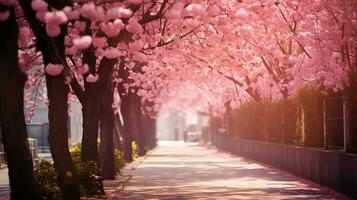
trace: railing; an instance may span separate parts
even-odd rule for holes
[[[320,184],[331,188],[354,198],[357,198],[357,156],[352,154],[343,153],[335,151],[310,148],[300,147],[289,145],[285,145],[259,141],[240,139],[233,139],[233,138],[221,135],[212,135],[211,138],[213,145],[220,149],[270,165],[284,170],[299,176],[313,181]]]

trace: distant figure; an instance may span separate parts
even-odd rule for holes
[[[187,130],[183,131],[184,141],[186,144],[187,140],[187,131],[185,131]]]

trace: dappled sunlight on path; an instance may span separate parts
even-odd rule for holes
[[[132,179],[121,194],[117,199],[347,199],[342,196],[326,188],[322,188],[317,185],[282,171],[253,162],[240,157],[221,152],[213,148],[202,147],[195,144],[185,144],[181,142],[160,142],[157,150],[135,170],[125,170],[126,174],[134,175]]]

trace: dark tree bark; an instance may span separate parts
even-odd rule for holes
[[[104,58],[101,63],[103,66],[99,69],[99,73],[102,79],[100,91],[102,92],[101,99],[101,111],[100,128],[101,126],[100,135],[101,140],[100,147],[100,164],[102,171],[103,179],[110,180],[115,180],[114,151],[113,137],[114,119],[114,111],[112,106],[113,104],[114,92],[114,88],[113,84],[112,77],[114,66],[118,59],[108,59]]]
[[[83,120],[83,131],[82,142],[81,161],[93,161],[98,162],[98,143],[97,143],[99,127],[99,117],[100,105],[100,101],[96,86],[97,83],[93,83],[93,85],[86,87],[84,103],[82,106]]]
[[[136,94],[137,93],[131,92],[130,91],[131,107],[131,113],[130,117],[133,129],[133,131],[135,134],[135,141],[137,142],[138,146],[138,155],[143,157],[146,153],[147,146],[146,139],[148,134],[149,134],[147,129],[145,129],[143,114],[141,108],[142,106],[141,101],[141,97]]]
[[[115,113],[114,118],[114,124],[113,136],[114,148],[120,151],[123,151],[122,142],[121,144],[121,139],[123,136],[124,132],[124,128],[120,118],[119,113]]]
[[[50,77],[52,76],[46,76],[46,80],[48,92],[48,97],[50,102],[49,111],[49,134],[48,138],[53,159],[56,170],[59,175],[59,184],[63,193],[65,194],[65,198],[71,200],[80,198],[79,189],[79,183],[75,175],[75,171],[71,156],[69,151],[67,123],[68,119],[68,115],[67,111],[68,107],[68,101],[67,97],[68,93],[68,86],[64,82],[64,77],[62,76]]]
[[[48,139],[50,144],[50,148],[54,162],[55,168],[58,174],[59,185],[66,199],[72,200],[76,199],[80,199],[79,184],[74,168],[73,162],[69,152],[67,124],[68,120],[68,96],[69,87],[64,82],[64,75],[54,76],[46,75],[46,81],[48,93],[48,98],[50,103],[49,108],[49,134]],[[66,34],[66,27],[61,27],[61,33],[58,37],[50,38],[47,35],[43,25],[36,19],[34,10],[31,7],[31,1],[20,0],[20,4],[29,23],[36,37],[38,49],[42,52],[44,64],[53,63],[55,64],[60,63],[65,65],[65,54],[64,37]],[[52,1],[51,6],[60,9],[69,4],[67,1]]]
[[[124,160],[128,162],[132,162],[133,161],[132,148],[132,141],[133,141],[131,129],[130,110],[130,100],[131,102],[130,96],[128,92],[124,86],[124,84],[127,84],[129,80],[129,73],[125,68],[125,61],[123,57],[120,61],[119,72],[120,78],[122,78],[122,82],[118,84],[117,88],[121,101],[120,110],[123,120],[124,131],[123,132],[123,138]]]
[[[63,193],[64,193],[66,199],[80,199],[79,186],[79,182],[76,175],[73,162],[69,151],[68,136],[68,130],[67,126],[68,120],[68,98],[69,86],[65,84],[65,79],[63,75],[55,76],[46,75],[46,82],[48,94],[48,98],[50,103],[49,108],[49,134],[48,138],[53,159],[56,170],[59,175],[59,184]],[[54,39],[55,45],[58,48],[54,51],[57,51],[59,58],[55,59],[49,55],[44,51],[42,51],[45,65],[49,63],[60,63],[59,59],[65,59],[65,53],[64,40],[65,32],[63,27],[61,35]],[[40,48],[45,50],[45,47]]]
[[[38,194],[34,184],[32,156],[29,150],[24,113],[23,99],[24,85],[27,76],[20,70],[18,60],[18,47],[17,45],[18,29],[16,21],[14,7],[6,8],[0,4],[0,10],[3,11],[5,10],[10,11],[10,16],[8,20],[0,22],[0,64],[1,68],[0,79],[0,117],[2,137],[4,148],[7,158],[11,191],[11,199],[23,200],[28,199],[33,200],[38,199]]]
[[[148,131],[150,138],[150,145],[151,149],[155,148],[157,145],[156,128],[156,119],[152,117],[148,116],[147,120],[148,126],[149,126]]]
[[[146,129],[146,135],[147,145],[149,149],[151,149],[155,148],[157,143],[156,134],[156,119],[148,114],[143,114],[143,126],[145,131]],[[143,104],[143,106],[153,106],[154,104],[154,102],[148,101],[144,101]],[[151,113],[154,114],[155,116],[155,113]]]
[[[121,102],[121,113],[123,118],[124,130],[123,140],[124,156],[125,161],[130,162],[134,161],[133,160],[133,158],[132,151],[133,151],[131,143],[132,143],[132,138],[130,124],[130,105],[129,96],[124,94],[120,94]]]
[[[100,98],[99,93],[102,92],[98,89],[100,84],[101,80],[96,81],[98,82],[92,83],[85,82],[84,99],[82,103],[83,125],[83,133],[82,142],[81,161],[93,161],[98,162],[98,145],[97,141],[98,137],[99,125],[100,102]],[[95,75],[96,69],[96,58],[95,51],[93,45],[91,47],[85,50],[83,54],[83,62],[88,64],[90,73]],[[90,21],[86,20],[87,25],[86,28],[86,34],[91,34],[91,30],[89,29],[89,25]],[[87,74],[83,77],[85,78],[89,75]],[[103,77],[98,77],[101,79]]]
[[[48,138],[53,159],[56,170],[59,175],[59,184],[63,193],[64,193],[66,199],[80,199],[79,186],[79,182],[77,178],[72,159],[69,151],[68,136],[68,130],[67,126],[68,120],[68,98],[69,86],[65,84],[65,79],[63,75],[55,76],[46,75],[46,81],[49,103],[49,134]],[[61,60],[65,60],[65,56],[64,37],[66,33],[64,27],[62,27],[62,33],[54,39],[55,50],[58,57],[54,58],[46,52],[42,50],[45,66],[49,63],[61,63]],[[40,47],[42,49],[46,49],[46,47]]]

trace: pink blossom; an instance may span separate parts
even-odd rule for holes
[[[10,12],[8,11],[4,11],[6,12],[0,12],[0,21],[5,21],[9,18],[10,14]]]
[[[74,46],[73,46],[69,48],[66,48],[66,54],[71,55],[76,55],[77,51],[78,51],[76,47]]]
[[[83,66],[77,68],[77,73],[81,75],[82,75],[88,72],[89,71],[89,67],[88,64],[84,64]]]
[[[135,4],[138,5],[136,4],[141,4],[142,2],[142,0],[129,0],[130,2],[130,3]]]
[[[46,26],[46,31],[48,35],[48,36],[52,37],[56,37],[60,34],[61,30],[59,26],[58,25],[48,24]]]
[[[56,25],[60,25],[65,23],[69,20],[68,19],[66,15],[63,11],[55,11],[51,12],[46,12],[45,17],[45,22],[48,24]]]
[[[138,52],[133,55],[133,60],[140,62],[147,62],[148,60],[146,55],[142,53]]]
[[[131,17],[132,13],[133,12],[129,9],[124,8],[120,6],[121,7],[115,7],[108,10],[107,11],[107,16],[111,19],[123,18],[127,18]]]
[[[194,3],[192,3],[185,8],[185,9],[187,13],[194,15],[200,15],[204,13],[206,9],[200,4]]]
[[[239,19],[247,19],[249,17],[249,13],[244,9],[240,9],[235,12],[235,16]]]
[[[107,39],[104,37],[96,37],[92,38],[93,40],[93,46],[97,48],[103,48],[105,47],[107,43]]]
[[[72,77],[70,76],[66,76],[65,79],[64,83],[67,85],[69,85],[71,83],[72,79]]]
[[[67,6],[62,9],[64,13],[65,13],[69,20],[76,20],[78,19],[80,15],[79,11],[76,10],[72,10],[72,7],[68,6]]]
[[[86,22],[82,21],[75,21],[74,26],[78,31],[83,32],[85,31],[86,26]]]
[[[26,47],[29,41],[30,31],[28,28],[28,27],[23,26],[21,27],[20,27],[19,31],[18,42],[18,46],[21,48]]]
[[[89,74],[86,79],[87,82],[89,83],[93,83],[98,81],[99,77],[99,75],[98,74],[94,75],[93,74]]]
[[[112,22],[107,22],[109,23],[104,23],[100,25],[101,30],[105,33],[106,36],[110,37],[114,37],[118,35],[121,29],[117,28]]]
[[[95,3],[89,2],[91,3],[86,3],[81,7],[80,11],[79,11],[81,15],[87,18],[91,19],[95,19],[97,14],[96,12],[96,8],[94,4]]]
[[[143,29],[140,23],[138,23],[137,19],[133,18],[130,18],[128,22],[129,22],[126,26],[126,30],[131,33],[139,33],[143,32]]]
[[[36,18],[41,22],[45,23],[45,18],[46,12],[45,11],[41,11],[36,13]]]
[[[83,37],[76,38],[73,40],[73,44],[79,49],[85,49],[89,47],[92,43],[92,37],[87,35],[85,36],[81,36]]]
[[[55,64],[49,63],[45,68],[46,73],[52,76],[56,76],[60,74],[62,73],[60,72],[62,72],[64,68],[63,65],[59,64]]]
[[[20,53],[19,56],[19,60],[20,66],[22,71],[25,72],[29,71],[31,69],[34,62],[33,59],[35,58],[33,58],[34,56],[27,53]]]
[[[181,3],[175,3],[172,7],[168,12],[166,12],[165,16],[169,19],[177,19],[181,18],[183,9],[184,8],[184,4],[180,2]]]
[[[121,18],[128,18],[132,16],[132,11],[129,9],[123,8],[119,8],[120,19]]]
[[[13,6],[17,5],[17,1],[15,0],[0,0],[0,4],[4,5],[5,6]]]
[[[129,43],[129,48],[135,50],[139,51],[143,49],[144,45],[144,44],[141,40],[137,40],[131,43]]]
[[[119,57],[120,55],[120,51],[118,49],[111,47],[107,48],[104,52],[104,56],[109,59],[113,59]]]
[[[43,0],[32,0],[31,5],[32,9],[38,12],[44,12],[48,10],[48,4]]]
[[[125,26],[125,25],[122,21],[121,19],[116,19],[114,22],[114,27],[120,30],[123,30]]]
[[[189,18],[185,20],[184,23],[185,27],[189,28],[190,29],[196,28],[199,24],[200,22],[198,20],[190,18]]]

